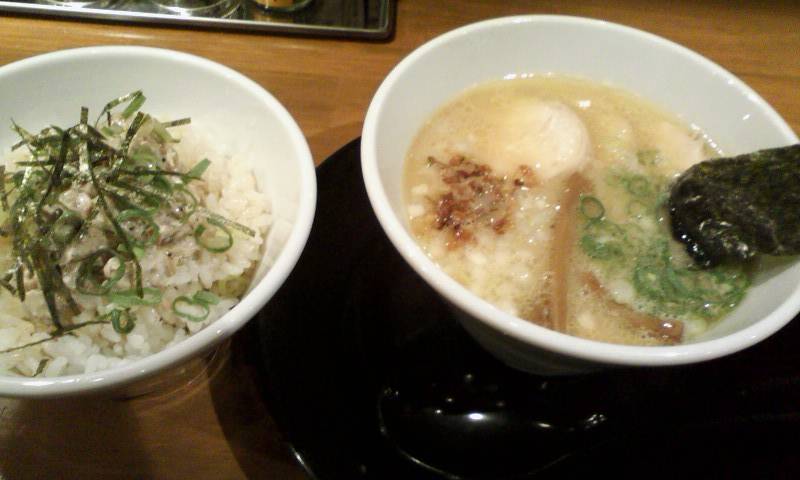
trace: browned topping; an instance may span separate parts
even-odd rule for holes
[[[428,164],[439,168],[442,181],[450,190],[434,199],[435,209],[434,227],[440,230],[450,230],[453,240],[447,244],[451,248],[455,248],[472,239],[474,228],[488,227],[498,234],[504,234],[511,225],[511,216],[514,200],[514,191],[537,184],[535,176],[530,168],[522,166],[513,178],[501,177],[493,174],[489,166],[468,161],[463,155],[454,155],[446,163],[440,162],[433,157],[428,157]]]
[[[528,166],[524,165],[520,165],[517,174],[514,178],[514,184],[519,187],[524,187],[529,188],[534,186],[539,183],[533,171]]]

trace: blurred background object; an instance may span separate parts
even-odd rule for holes
[[[0,12],[50,17],[55,16],[78,19],[87,19],[128,23],[144,23],[211,28],[215,29],[377,40],[387,40],[393,35],[396,0],[0,0]]]

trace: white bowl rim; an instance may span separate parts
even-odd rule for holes
[[[554,331],[508,314],[482,299],[444,273],[421,249],[394,214],[380,180],[376,139],[376,126],[387,96],[406,70],[420,58],[443,45],[478,31],[514,24],[564,24],[614,30],[669,49],[702,66],[746,95],[770,120],[790,142],[798,143],[798,137],[774,109],[759,95],[736,76],[700,54],[667,39],[635,28],[602,20],[582,17],[555,15],[522,15],[496,18],[467,25],[440,35],[414,50],[393,68],[376,91],[366,114],[362,135],[361,150],[362,173],[371,205],[384,231],[406,262],[441,295],[467,313],[493,329],[528,344],[571,357],[612,365],[643,366],[677,365],[714,359],[743,349],[765,339],[792,320],[800,308],[800,284],[795,288],[790,297],[768,316],[748,327],[717,339],[671,346],[629,346],[589,340]]]
[[[79,374],[48,378],[35,378],[0,376],[0,396],[27,397],[50,397],[90,393],[125,385],[181,363],[227,338],[253,318],[281,286],[296,264],[309,236],[315,212],[317,191],[313,158],[304,135],[292,116],[276,98],[255,82],[237,71],[208,59],[182,52],[161,48],[134,46],[93,46],[57,51],[23,59],[0,67],[0,79],[10,73],[42,66],[54,61],[65,61],[101,55],[119,57],[155,58],[186,63],[220,74],[255,96],[274,112],[289,131],[291,142],[299,153],[300,189],[296,220],[281,252],[267,273],[239,303],[219,319],[182,341],[163,350],[121,366],[88,374]]]

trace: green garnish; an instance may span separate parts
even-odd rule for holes
[[[121,114],[122,118],[126,119],[138,111],[145,102],[146,98],[141,91],[136,92],[128,105]]]
[[[192,298],[185,296],[180,296],[175,299],[172,304],[172,308],[176,315],[191,321],[199,322],[205,320],[208,316],[210,312],[210,305],[215,305],[219,303],[219,298],[211,292],[201,290],[195,293]]]
[[[125,225],[126,234],[133,245],[145,248],[153,245],[158,241],[160,229],[153,219],[151,214],[147,211],[142,209],[127,209],[117,214],[116,221]]]
[[[150,120],[152,123],[152,130],[154,137],[162,143],[177,143],[177,140],[169,133],[164,125],[154,119],[150,118]]]
[[[199,290],[201,291],[196,292],[193,297],[195,301],[203,302],[203,303],[215,305],[219,303],[220,299],[212,293],[204,290]]]
[[[181,225],[192,222],[185,233],[193,234],[199,245],[214,253],[227,251],[234,243],[233,230],[252,236],[256,233],[247,227],[200,207],[198,199],[189,187],[190,182],[200,180],[211,162],[204,158],[186,172],[165,170],[165,146],[178,141],[169,133],[168,128],[189,124],[189,117],[161,123],[141,110],[146,98],[140,90],[110,101],[104,106],[93,125],[89,123],[89,110],[81,107],[78,123],[65,129],[51,125],[34,134],[12,121],[12,128],[21,139],[12,149],[26,147],[31,157],[17,163],[15,171],[9,172],[5,165],[0,166],[0,204],[7,217],[0,226],[0,235],[11,239],[13,266],[0,274],[0,285],[24,302],[27,288],[41,289],[54,329],[49,340],[85,325],[110,322],[118,333],[129,333],[136,322],[131,308],[161,303],[161,292],[145,285],[140,261],[154,245],[168,244],[174,236],[162,237],[162,218]],[[81,309],[73,297],[74,293],[101,296],[118,308],[92,322],[69,324]],[[80,258],[67,260],[62,255],[86,241],[90,232],[100,243],[93,252],[83,253]],[[199,292],[187,301],[202,311],[219,300],[209,292]],[[76,208],[60,196],[71,189],[91,200],[86,208]],[[75,284],[73,292],[65,283],[66,269],[71,269]],[[39,285],[25,287],[31,280]]]
[[[160,290],[153,288],[145,287],[143,290],[143,295],[139,296],[135,289],[131,289],[111,292],[106,297],[118,307],[129,308],[139,306],[149,306],[156,305],[162,300],[162,294]]]
[[[117,98],[107,103],[99,114],[98,118],[95,123],[95,127],[99,123],[100,119],[105,116],[107,119],[107,123],[110,124],[111,120],[110,112],[116,107],[126,102],[130,102],[132,103],[135,98],[144,98],[143,91],[138,90]],[[141,104],[138,106],[141,107]]]
[[[187,177],[193,179],[197,179],[201,178],[203,174],[210,165],[210,161],[208,159],[204,159],[199,162],[191,169],[187,173]]]
[[[197,209],[206,216],[209,220],[213,220],[221,224],[234,229],[248,236],[253,237],[257,234],[255,231],[246,226],[236,222],[228,219],[215,213],[211,212],[204,208]]]
[[[213,253],[221,253],[230,249],[233,244],[233,237],[229,229],[221,222],[214,218],[208,218],[206,223],[217,228],[210,230],[203,224],[197,226],[194,232],[194,237],[198,245]],[[212,233],[206,234],[207,231]]]
[[[111,289],[123,276],[126,270],[124,257],[119,253],[108,248],[101,248],[81,261],[76,280],[76,288],[80,293],[88,295],[105,295],[109,293]],[[103,271],[104,266],[112,258],[117,260],[118,265],[109,278],[105,278]]]
[[[704,271],[688,262],[680,262],[672,253],[669,246],[670,231],[662,220],[666,215],[664,202],[668,185],[666,180],[655,176],[651,179],[643,175],[619,171],[613,173],[608,183],[616,188],[614,194],[627,202],[627,220],[621,224],[606,217],[606,209],[598,198],[591,196],[582,196],[579,211],[584,219],[578,243],[582,250],[607,278],[618,278],[632,285],[637,296],[637,307],[656,316],[678,317],[687,316],[704,319],[718,318],[731,310],[743,299],[750,281],[744,266],[723,266]]]
[[[591,220],[600,220],[605,214],[605,209],[602,203],[595,197],[587,195],[580,195],[580,201],[579,208],[582,215]]]
[[[63,210],[54,223],[51,232],[52,238],[55,244],[60,245],[67,245],[75,239],[83,225],[83,219],[78,213],[71,210]]]
[[[128,309],[115,309],[100,318],[108,318],[114,330],[120,334],[129,334],[135,327],[135,320]]]
[[[675,265],[671,257],[667,242],[659,239],[651,248],[654,254],[638,257],[633,274],[633,284],[638,294],[658,305],[659,311],[672,316],[691,314],[706,318],[715,318],[725,313],[742,300],[749,285],[749,279],[742,269],[734,267],[720,267],[710,270],[703,270],[693,266],[687,267]]]

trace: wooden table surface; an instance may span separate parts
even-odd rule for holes
[[[420,44],[448,30],[478,20],[511,14],[544,13],[586,16],[622,23],[658,34],[693,49],[730,70],[761,94],[799,132],[800,122],[800,2],[673,1],[615,0],[604,1],[494,0],[399,0],[396,34],[392,41],[378,43],[96,23],[11,16],[0,16],[0,65],[53,50],[94,45],[139,45],[169,48],[200,55],[238,70],[271,91],[295,117],[307,137],[317,164],[360,133],[364,114],[374,91],[393,65]],[[214,358],[195,360],[182,371],[160,376],[154,392],[130,398],[82,398],[53,401],[0,399],[0,479],[35,478],[145,478],[174,479],[305,478],[280,436],[258,392],[251,370],[229,359],[236,358],[241,339],[234,338],[230,347],[222,348]]]

